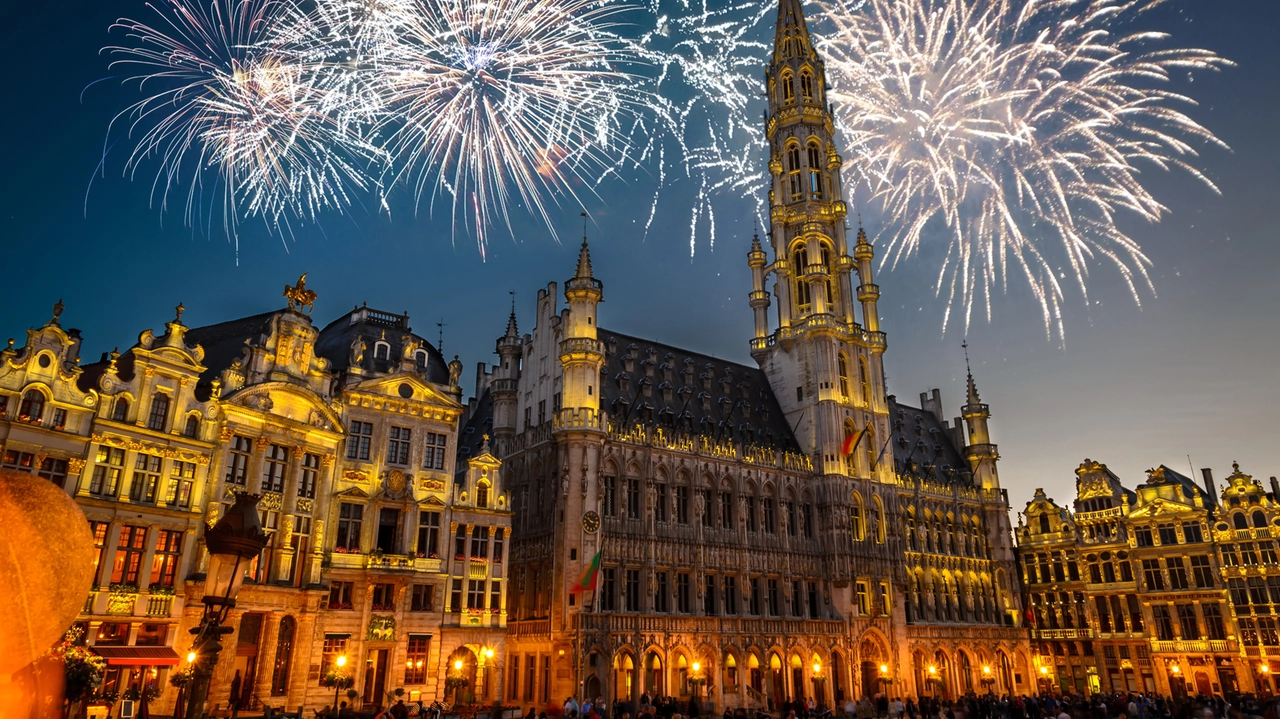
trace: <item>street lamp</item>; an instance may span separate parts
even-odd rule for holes
[[[705,680],[701,675],[701,666],[700,662],[696,661],[691,664],[693,675],[690,679],[690,683],[694,689],[694,701],[700,701],[701,695],[701,687]]]
[[[825,677],[822,676],[822,666],[820,662],[815,661],[812,667],[813,671],[813,677],[815,684],[815,692],[818,696],[815,699],[818,706],[824,705],[825,696]]]
[[[333,683],[335,691],[333,707],[335,716],[338,710],[339,694],[340,689],[344,688],[345,682],[336,678]],[[347,657],[344,655],[340,655],[334,660],[335,669],[335,673],[339,673],[347,663]]]
[[[889,667],[886,663],[879,666],[879,674],[878,679],[883,685],[883,691],[888,694],[888,688],[893,682],[893,678],[889,676]]]
[[[234,606],[248,567],[266,545],[267,538],[261,526],[257,506],[260,496],[243,492],[235,495],[235,503],[215,524],[205,528],[205,544],[210,558],[206,575],[203,601],[205,610],[200,624],[190,631],[196,635],[192,649],[192,687],[185,714],[186,719],[201,719],[207,702],[209,686],[222,647],[219,642],[220,636],[231,633],[234,628],[221,626]]]
[[[994,684],[995,680],[992,674],[992,668],[988,665],[984,665],[981,670],[982,672],[981,682],[987,690],[991,694],[991,689]]]
[[[937,667],[933,665],[927,666],[927,672],[926,683],[928,688],[931,693],[935,693],[935,686],[938,681],[937,671]]]

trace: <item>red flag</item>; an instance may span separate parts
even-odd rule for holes
[[[571,587],[570,593],[574,594],[586,591],[595,591],[597,587],[600,560],[601,554],[598,550],[592,560],[584,572],[578,583]]]
[[[867,427],[864,428],[855,432],[848,432],[842,445],[841,451],[843,456],[850,456],[860,442],[867,431]]]

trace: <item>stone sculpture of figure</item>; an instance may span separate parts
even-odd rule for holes
[[[357,335],[353,340],[350,346],[350,364],[354,366],[358,366],[362,364],[367,346],[363,339]]]
[[[703,523],[702,521],[706,511],[705,497],[702,492],[695,492],[695,518],[699,527]]]
[[[463,366],[456,354],[454,358],[448,365],[449,377],[449,386],[458,386],[461,374],[463,370]]]
[[[656,487],[653,483],[649,483],[647,489],[647,505],[648,509],[647,518],[647,523],[651,531],[654,525],[657,508],[657,492]]]

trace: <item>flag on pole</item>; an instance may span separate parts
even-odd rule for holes
[[[574,594],[586,591],[595,591],[597,587],[599,568],[601,555],[600,551],[597,551],[579,581],[570,589],[570,593]]]
[[[855,432],[848,432],[842,445],[841,451],[843,456],[847,456],[851,455],[866,433],[869,424],[862,429]]]

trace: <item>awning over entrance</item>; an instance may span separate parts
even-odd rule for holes
[[[179,655],[170,647],[101,647],[95,646],[89,648],[95,653],[104,658],[109,665],[122,666],[171,666],[179,664],[180,660]]]

